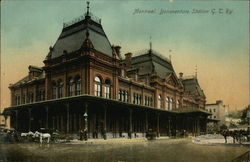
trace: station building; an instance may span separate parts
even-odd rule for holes
[[[159,54],[150,47],[150,49],[139,54],[126,53],[124,58],[120,52],[121,46],[111,45],[103,29],[100,19],[96,18],[87,10],[86,14],[72,23],[64,24],[61,34],[53,46],[49,48],[49,51],[44,61],[44,67],[28,66],[29,74],[16,83],[9,86],[11,93],[11,106],[4,110],[3,115],[10,117],[10,125],[17,130],[24,132],[29,130],[34,131],[43,128],[53,129],[68,134],[78,134],[80,130],[86,129],[88,133],[88,138],[103,138],[104,134],[107,138],[128,137],[144,137],[146,132],[150,129],[156,132],[158,136],[174,136],[185,130],[188,134],[196,135],[206,132],[206,128],[207,118],[209,114],[205,109],[206,98],[199,84],[196,76],[184,77],[182,72],[177,76],[174,70],[171,60]]]

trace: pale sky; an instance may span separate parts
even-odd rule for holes
[[[207,98],[207,103],[213,103],[217,100],[223,100],[224,104],[228,105],[232,108],[242,109],[249,104],[249,5],[247,1],[192,1],[188,2],[176,1],[171,2],[163,1],[126,1],[122,2],[114,1],[109,1],[105,2],[100,0],[98,1],[90,1],[90,9],[92,13],[102,19],[102,24],[105,32],[111,43],[122,47],[122,53],[130,52],[134,53],[149,48],[149,37],[152,37],[153,49],[167,57],[171,54],[171,57],[177,76],[179,72],[184,72],[184,75],[193,75],[195,71],[196,64],[198,68],[198,78]],[[43,66],[43,61],[49,50],[49,46],[53,46],[59,35],[62,29],[63,22],[67,22],[76,18],[84,14],[86,10],[86,1],[50,1],[28,0],[24,1],[3,1],[1,4],[1,109],[10,106],[10,93],[7,85],[16,82],[28,74],[28,65]],[[190,13],[169,13],[170,10],[180,10],[187,11]],[[134,10],[153,11],[153,13],[144,12],[139,14]],[[203,13],[191,13],[194,9],[203,11]],[[161,10],[169,11],[160,15]],[[172,52],[169,53],[170,48]]]

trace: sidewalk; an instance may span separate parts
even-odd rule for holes
[[[145,138],[134,138],[130,139],[126,138],[111,138],[109,139],[105,139],[107,140],[101,139],[89,139],[86,141],[81,141],[77,139],[72,140],[69,142],[63,143],[66,144],[115,144],[120,143],[118,144],[123,144],[140,143],[147,142],[149,141]],[[158,138],[155,139],[157,140],[170,139],[168,138],[170,137],[160,137]]]

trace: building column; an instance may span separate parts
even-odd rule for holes
[[[107,139],[106,134],[107,130],[106,125],[106,114],[107,108],[105,106],[104,111],[104,124],[103,122],[104,126],[103,127],[104,131],[103,129],[103,135],[104,139]]]
[[[200,135],[200,120],[198,116],[197,119],[197,135]]]
[[[69,121],[70,123],[69,119],[70,121],[69,112],[69,103],[66,103],[67,119],[66,122],[67,120],[66,127],[67,125],[66,132],[69,133]]]
[[[16,122],[16,130],[18,130],[18,112],[19,111],[15,110]]]
[[[55,130],[55,117],[53,115],[52,120],[52,129]]]
[[[32,119],[31,112],[31,108],[28,109],[29,115],[29,131],[31,131],[31,123]]]
[[[82,125],[81,127],[82,122],[81,118],[81,114],[79,114],[79,133],[82,129]]]
[[[171,122],[170,124],[171,121],[169,116],[168,118],[168,133],[170,137],[171,135]]]
[[[60,122],[60,116],[56,116],[56,128],[59,132]]]
[[[132,109],[129,109],[129,138],[132,138],[132,128],[133,130],[132,126],[133,122],[132,124]]]
[[[145,132],[148,132],[148,114],[146,110],[145,117],[145,130],[146,128]]]
[[[77,131],[77,121],[76,114],[74,114],[73,117],[73,122],[74,120],[73,125],[73,131]]]
[[[159,122],[160,118],[159,120],[160,116],[160,115],[161,114],[157,113],[157,137],[161,136],[160,135],[160,127]]]
[[[46,104],[45,108],[46,112],[46,129],[50,128],[49,127],[48,125],[50,124],[48,124],[49,120],[49,116],[48,112],[49,114],[48,110],[48,106]]]

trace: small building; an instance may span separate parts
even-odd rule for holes
[[[217,100],[216,103],[206,104],[205,108],[208,112],[212,114],[213,115],[208,116],[208,119],[212,121],[212,120],[217,121],[218,121],[218,127],[222,125],[227,125],[226,116],[227,118],[228,112],[228,107],[227,105],[223,105],[223,101],[221,100]]]
[[[184,77],[182,72],[178,77],[175,72],[171,60],[158,53],[151,48],[139,54],[125,53],[125,60],[121,57],[120,46],[111,45],[104,31],[100,20],[95,17],[87,10],[86,14],[72,23],[64,24],[61,34],[53,46],[49,48],[49,52],[45,58],[43,67],[29,66],[29,74],[16,83],[9,86],[11,93],[11,106],[4,110],[4,114],[10,114],[11,122],[11,126],[20,131],[37,130],[42,127],[50,129],[58,130],[63,133],[72,134],[78,134],[80,130],[88,130],[88,138],[101,138],[105,136],[109,138],[122,137],[142,137],[150,129],[156,132],[158,136],[175,136],[177,132],[187,131],[191,134],[196,135],[206,131],[207,116],[210,114],[205,109],[206,98],[199,84],[196,76]]]

